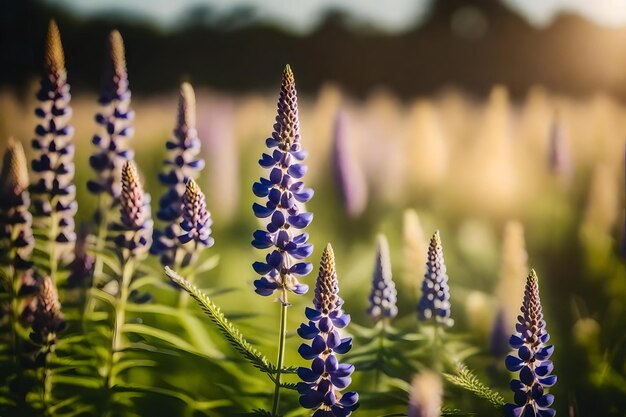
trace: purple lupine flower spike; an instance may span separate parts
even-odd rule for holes
[[[185,192],[182,199],[182,221],[180,225],[183,232],[179,237],[180,242],[183,244],[193,241],[197,247],[207,248],[213,246],[214,240],[211,236],[212,219],[206,207],[205,197],[196,182],[192,179],[188,179]]]
[[[174,138],[166,143],[169,156],[164,162],[167,170],[159,175],[159,181],[169,188],[159,201],[158,219],[166,223],[164,230],[156,231],[150,253],[160,256],[160,260],[163,265],[173,265],[181,257],[176,254],[183,251],[183,258],[190,254],[182,247],[178,237],[182,234],[180,227],[182,219],[182,201],[186,188],[186,179],[195,179],[204,166],[204,161],[198,157],[201,145],[196,128],[196,104],[194,91],[189,83],[182,83],[180,90],[177,121],[173,134]]]
[[[99,98],[101,109],[96,115],[95,120],[101,127],[101,132],[93,136],[92,143],[100,150],[89,158],[90,165],[96,173],[96,178],[87,182],[88,189],[95,194],[107,193],[111,198],[111,206],[118,204],[121,191],[121,169],[125,162],[133,158],[133,151],[128,149],[127,141],[133,134],[132,122],[135,114],[130,107],[131,93],[128,87],[128,80],[123,39],[118,31],[114,30],[109,35],[107,60]]]
[[[121,232],[115,239],[116,244],[120,247],[128,250],[131,258],[139,258],[147,252],[152,242],[153,223],[150,210],[150,195],[144,194],[137,170],[131,161],[127,161],[122,169],[121,177],[122,191],[120,197],[120,206],[121,222],[114,228]]]
[[[47,37],[45,64],[45,69],[37,96],[40,105],[35,112],[40,121],[35,130],[36,136],[31,142],[36,155],[31,167],[36,175],[36,181],[32,184],[30,189],[32,196],[35,217],[43,219],[54,218],[56,224],[50,226],[59,232],[53,237],[60,246],[59,256],[66,257],[71,255],[72,245],[67,244],[75,241],[74,222],[74,215],[77,209],[75,186],[72,184],[74,176],[74,145],[71,140],[75,129],[68,123],[73,113],[69,104],[71,98],[60,35],[57,25],[51,20]]]
[[[424,322],[429,322],[446,326],[450,326],[454,323],[450,316],[450,295],[448,283],[448,278],[443,253],[443,249],[440,237],[439,230],[432,236],[428,250],[428,257],[426,265],[426,271],[422,285],[422,296],[417,307],[419,319]]]
[[[93,275],[95,259],[93,255],[88,250],[90,240],[94,237],[90,232],[88,226],[82,223],[77,235],[77,239],[74,246],[74,259],[68,266],[70,273],[67,279],[67,288],[86,288],[90,286]]]
[[[258,197],[267,199],[265,205],[254,203],[253,210],[256,217],[271,219],[264,230],[254,231],[252,244],[255,248],[262,249],[272,248],[264,262],[255,262],[252,267],[262,277],[254,281],[257,294],[268,296],[281,287],[297,294],[305,294],[308,290],[308,286],[299,282],[297,277],[308,275],[312,268],[310,263],[302,261],[312,253],[313,246],[307,242],[309,234],[298,231],[309,225],[314,215],[303,210],[303,205],[313,197],[313,190],[305,187],[301,179],[307,171],[303,162],[307,153],[301,149],[295,81],[291,68],[287,65],[284,70],[277,108],[277,115],[272,136],[266,140],[266,146],[274,151],[270,153],[264,153],[259,161],[261,167],[270,170],[268,178],[262,178],[253,185],[253,192]]]
[[[364,176],[354,157],[350,144],[347,129],[347,122],[345,113],[339,112],[336,118],[334,130],[333,157],[335,176],[343,205],[347,215],[353,218],[359,217],[365,209],[367,204],[367,184]]]
[[[57,289],[53,281],[49,276],[45,276],[41,280],[36,306],[33,317],[32,330],[30,337],[35,343],[49,346],[55,344],[57,340],[57,333],[62,331],[67,326],[62,313]]]
[[[389,245],[387,239],[384,235],[378,235],[377,242],[376,261],[373,275],[371,292],[369,298],[370,305],[367,311],[368,315],[376,322],[384,318],[393,318],[398,315],[397,300],[397,291],[394,283],[392,279],[392,275]]]
[[[0,224],[0,244],[3,254],[8,255],[10,247],[15,249],[15,254],[12,260],[13,266],[19,269],[26,269],[29,265],[29,260],[34,244],[32,229],[32,217],[29,211],[30,202],[28,190],[29,179],[27,162],[21,143],[10,138],[3,158],[0,176]]]
[[[519,379],[513,379],[510,385],[514,395],[514,404],[505,404],[505,415],[509,417],[553,417],[557,412],[551,408],[555,396],[546,392],[546,388],[553,386],[558,378],[550,373],[553,371],[553,364],[549,359],[554,349],[553,345],[546,345],[549,335],[545,328],[546,324],[543,318],[542,309],[539,294],[538,277],[533,269],[526,280],[524,297],[516,329],[516,333],[512,335],[509,342],[511,347],[517,350],[516,355],[507,355],[505,362],[507,369],[512,372],[519,372]]]
[[[311,344],[302,343],[298,351],[305,360],[312,360],[311,367],[299,367],[297,374],[303,382],[297,383],[297,389],[300,394],[300,404],[305,408],[315,410],[313,417],[348,417],[358,406],[358,394],[354,392],[342,392],[351,382],[351,375],[354,371],[354,366],[349,364],[340,364],[336,355],[346,353],[352,348],[352,339],[349,337],[341,338],[340,329],[344,328],[350,323],[350,317],[342,311],[343,300],[338,296],[338,285],[333,248],[328,244],[322,255],[319,272],[316,283],[315,294],[313,302],[314,308],[306,308],[305,313],[309,323],[302,323],[297,333],[304,339],[311,340]]]
[[[556,116],[551,128],[549,140],[549,166],[552,173],[559,178],[567,186],[571,180],[573,172],[572,161],[568,144],[567,133],[562,121]]]

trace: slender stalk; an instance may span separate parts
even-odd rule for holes
[[[51,223],[49,231],[48,241],[50,245],[49,254],[50,278],[55,282],[56,282],[58,267],[57,250],[57,246],[56,239],[58,232],[58,220],[56,212],[52,211],[50,215],[50,221]]]
[[[112,388],[115,384],[115,379],[112,370],[116,360],[116,355],[120,350],[122,346],[122,332],[125,321],[125,310],[128,299],[130,282],[134,271],[134,266],[133,259],[129,256],[122,256],[122,279],[120,283],[119,296],[115,310],[115,320],[114,324],[111,348],[111,355],[107,378],[107,384],[108,388]]]
[[[281,314],[281,320],[279,338],[279,346],[277,364],[277,371],[275,381],[275,386],[272,410],[272,415],[276,416],[279,408],[282,369],[284,365],[284,355],[286,338],[287,316],[288,303],[287,300],[287,291],[284,285],[282,289]]]
[[[101,277],[103,273],[104,262],[101,254],[104,249],[106,241],[108,229],[108,216],[109,210],[105,208],[104,200],[101,194],[99,198],[100,201],[99,206],[99,210],[101,218],[98,227],[98,233],[96,239],[94,268],[92,286],[96,284]]]
[[[441,371],[441,360],[440,351],[443,347],[441,344],[441,338],[442,334],[440,334],[443,330],[439,324],[436,321],[433,326],[433,334],[432,353],[432,357],[433,369],[437,371]]]
[[[42,393],[42,407],[43,415],[45,416],[49,415],[48,410],[49,397],[50,393],[52,384],[51,383],[51,374],[48,365],[49,355],[51,354],[50,350],[50,346],[51,345],[47,344],[45,350],[43,370],[42,375],[41,385]]]
[[[384,318],[378,322],[377,326],[379,329],[378,335],[377,335],[379,343],[379,349],[377,355],[378,363],[382,366],[380,367],[384,366],[384,343],[386,335],[386,330],[387,322],[386,318]],[[376,369],[374,382],[376,390],[380,390],[381,386],[381,370],[378,366]]]

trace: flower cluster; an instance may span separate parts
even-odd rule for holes
[[[101,109],[96,115],[96,122],[101,126],[102,132],[93,136],[92,142],[100,151],[90,157],[89,162],[97,177],[87,183],[88,189],[95,194],[107,193],[112,199],[112,206],[118,202],[121,192],[120,179],[122,166],[128,160],[133,159],[133,152],[127,148],[127,141],[133,134],[132,122],[134,118],[134,113],[130,108],[131,93],[128,87],[128,80],[123,40],[118,31],[112,31],[109,37],[107,60],[100,93],[99,102]]]
[[[91,284],[91,279],[93,275],[95,259],[93,255],[88,250],[88,244],[93,235],[91,235],[86,227],[81,227],[79,230],[76,242],[74,248],[74,259],[68,266],[70,273],[67,279],[67,288],[88,288]]]
[[[549,359],[554,349],[553,345],[545,345],[550,338],[545,327],[539,295],[538,278],[533,269],[527,278],[521,311],[516,326],[516,333],[512,335],[509,342],[512,348],[517,350],[517,355],[508,355],[505,361],[507,369],[512,372],[519,372],[519,379],[513,379],[510,384],[514,394],[514,404],[506,404],[505,409],[506,415],[510,417],[551,417],[555,415],[555,410],[550,407],[554,400],[554,396],[545,392],[545,388],[553,386],[558,378],[550,373],[553,371],[553,364]]]
[[[20,142],[10,139],[4,155],[0,177],[0,216],[0,245],[3,249],[4,254],[9,254],[8,248],[15,248],[15,256],[9,261],[18,269],[28,268],[28,262],[34,243],[32,231],[32,217],[29,211],[30,200],[27,189],[29,181],[27,163],[23,148]]]
[[[414,377],[411,385],[411,389],[409,397],[409,406],[407,412],[407,417],[438,417],[441,415],[443,388],[441,380],[439,376],[431,371],[424,371]]]
[[[306,172],[306,166],[302,163],[307,153],[301,149],[300,140],[296,89],[293,73],[290,67],[285,67],[277,107],[277,115],[272,136],[266,140],[266,145],[272,152],[263,154],[259,162],[262,167],[270,170],[269,178],[262,178],[253,185],[253,192],[258,197],[267,199],[265,206],[254,202],[253,209],[256,218],[270,218],[265,230],[254,231],[252,245],[256,248],[261,249],[274,248],[266,257],[265,262],[255,262],[252,267],[262,277],[254,281],[257,293],[267,297],[280,288],[302,295],[308,291],[308,286],[299,282],[297,277],[306,275],[313,269],[309,262],[297,262],[306,258],[312,253],[313,246],[307,243],[308,233],[298,233],[293,229],[303,229],[309,225],[314,215],[303,210],[303,205],[313,197],[313,190],[305,187],[301,179]]]
[[[57,234],[53,238],[59,245],[75,241],[74,222],[74,215],[77,209],[75,194],[77,190],[72,183],[74,176],[74,147],[72,140],[74,129],[69,123],[72,112],[69,102],[71,97],[66,73],[63,50],[59,30],[53,20],[49,26],[46,49],[45,70],[37,96],[40,105],[35,112],[40,121],[36,128],[36,138],[31,141],[36,154],[31,166],[38,179],[32,184],[30,190],[33,196],[34,215],[40,218],[51,218],[54,223],[48,226]],[[68,256],[71,252],[71,245],[62,245],[59,255]]]
[[[362,214],[366,207],[368,194],[367,185],[364,176],[350,147],[349,137],[347,131],[347,122],[345,113],[341,112],[337,116],[334,129],[333,158],[335,179],[337,183],[343,205],[347,215],[353,218],[357,218]]]
[[[150,200],[149,195],[144,194],[140,180],[135,166],[131,161],[127,161],[123,167],[121,177],[122,190],[120,198],[120,203],[121,223],[116,225],[115,229],[121,232],[115,239],[116,244],[120,247],[129,250],[131,258],[137,258],[146,253],[151,243],[153,226],[150,209]]]
[[[64,329],[66,325],[62,313],[57,290],[55,284],[49,276],[46,276],[41,279],[39,292],[33,318],[32,327],[32,331],[30,335],[31,340],[40,345],[50,346],[56,344],[56,335]]]
[[[351,337],[342,338],[339,331],[350,323],[350,316],[342,312],[343,301],[338,294],[338,285],[334,255],[331,245],[329,243],[322,255],[318,277],[316,282],[315,295],[313,302],[314,308],[306,308],[305,314],[309,320],[308,324],[302,323],[297,333],[304,339],[312,341],[310,345],[303,343],[298,350],[303,359],[312,360],[311,367],[300,367],[297,372],[303,382],[297,383],[297,389],[300,394],[300,403],[303,407],[316,410],[313,417],[347,417],[358,407],[358,394],[354,392],[341,393],[351,382],[351,375],[354,371],[353,365],[339,363],[336,354],[344,354],[352,348],[352,341]]]
[[[397,291],[394,283],[392,279],[392,274],[388,240],[384,235],[379,235],[376,254],[376,261],[373,275],[371,292],[369,298],[370,305],[367,311],[368,315],[375,321],[379,321],[382,318],[394,318],[398,313],[398,309],[396,305],[397,299]]]
[[[213,246],[214,240],[211,236],[212,219],[206,207],[205,197],[196,182],[192,179],[188,179],[185,192],[182,199],[182,222],[179,224],[183,232],[179,237],[180,242],[184,244],[194,241],[195,247],[207,248]]]
[[[448,284],[448,280],[439,231],[436,231],[431,239],[428,250],[428,256],[426,266],[426,271],[422,285],[422,296],[417,306],[418,314],[418,318],[422,321],[450,326],[454,323],[450,316],[450,294]]]
[[[180,227],[182,220],[182,202],[186,187],[185,181],[190,178],[195,179],[204,166],[204,161],[198,158],[201,144],[196,129],[196,107],[194,90],[189,83],[183,83],[180,90],[177,123],[173,132],[174,140],[166,142],[166,146],[169,152],[169,157],[164,162],[168,170],[159,175],[160,182],[169,188],[159,201],[158,219],[167,223],[164,230],[155,231],[154,241],[150,250],[152,254],[159,255],[162,265],[173,265],[177,259],[177,253],[185,251],[178,238],[182,233]]]

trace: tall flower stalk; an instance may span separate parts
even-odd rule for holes
[[[57,343],[57,334],[65,329],[66,324],[61,310],[61,306],[56,286],[50,277],[46,276],[41,281],[39,293],[34,313],[30,338],[37,346],[38,350],[35,354],[34,362],[40,369],[41,392],[42,408],[46,416],[50,398],[52,383],[51,378],[50,361]]]
[[[450,306],[450,295],[448,283],[448,277],[443,252],[443,248],[439,232],[440,231],[436,231],[431,238],[428,250],[428,256],[426,266],[426,270],[422,284],[422,296],[417,307],[418,313],[418,317],[422,322],[435,324],[437,326],[450,326],[454,323],[450,317],[451,313]]]
[[[438,417],[441,415],[443,388],[441,378],[435,373],[431,371],[424,371],[414,377],[411,386],[409,401],[409,406],[407,412],[407,417]]]
[[[122,168],[121,181],[120,210],[120,222],[114,225],[114,230],[120,232],[114,239],[117,248],[121,271],[118,283],[118,291],[115,309],[115,317],[113,330],[111,355],[107,378],[107,384],[109,388],[115,384],[114,375],[110,375],[112,368],[116,361],[116,355],[120,352],[122,345],[121,337],[125,320],[125,313],[130,294],[130,286],[136,265],[145,258],[152,242],[153,223],[151,217],[149,195],[144,194],[137,170],[131,161],[127,161]]]
[[[299,353],[304,359],[312,361],[310,367],[300,367],[297,372],[302,382],[297,384],[297,389],[300,394],[300,404],[305,408],[315,410],[313,417],[348,417],[358,406],[358,393],[342,391],[351,384],[351,375],[355,369],[353,365],[338,363],[337,354],[345,354],[352,348],[352,339],[348,337],[342,338],[339,331],[350,323],[350,316],[344,313],[342,309],[343,301],[338,294],[339,290],[333,249],[329,243],[322,254],[312,308],[306,307],[305,314],[309,322],[302,323],[297,333],[305,340],[311,340],[310,344],[304,343],[299,347]]]
[[[98,101],[101,107],[95,118],[96,122],[100,127],[100,131],[92,137],[92,142],[97,148],[97,152],[90,157],[89,162],[95,174],[95,178],[88,181],[87,186],[90,192],[98,196],[98,206],[94,217],[98,225],[96,240],[96,252],[94,270],[94,284],[101,280],[103,268],[103,258],[99,255],[104,249],[110,224],[113,219],[114,212],[113,208],[118,206],[121,193],[121,169],[125,162],[133,158],[133,151],[129,149],[127,143],[133,134],[132,123],[135,115],[130,106],[131,97],[126,66],[125,51],[123,40],[119,32],[115,30],[110,33],[108,40],[106,62]]]
[[[397,316],[398,312],[397,304],[397,291],[392,278],[392,273],[389,246],[387,239],[384,235],[377,236],[377,244],[376,259],[372,282],[371,292],[369,298],[370,305],[367,312],[371,319],[375,322],[382,322],[384,328],[385,322]]]
[[[347,117],[344,112],[338,113],[335,121],[334,132],[333,152],[334,174],[335,178],[340,194],[342,203],[347,215],[352,218],[358,218],[366,208],[367,204],[367,184],[364,176],[353,153],[348,134]]]
[[[281,322],[279,336],[279,346],[272,413],[277,414],[279,403],[281,379],[281,370],[283,366],[286,332],[288,300],[288,291],[300,295],[308,292],[308,286],[299,282],[297,278],[306,275],[313,269],[309,262],[301,262],[312,253],[313,246],[307,243],[309,234],[298,232],[310,224],[314,214],[304,211],[303,205],[313,197],[313,190],[305,187],[301,179],[307,171],[303,162],[307,153],[301,149],[295,80],[291,68],[287,65],[283,72],[274,131],[270,138],[266,139],[266,145],[272,153],[264,153],[259,161],[260,166],[270,171],[268,178],[262,178],[253,185],[253,192],[257,197],[267,199],[264,205],[257,203],[252,204],[256,218],[270,218],[265,229],[254,231],[252,245],[259,249],[272,249],[263,262],[254,262],[253,269],[262,277],[254,281],[255,292],[263,296],[269,296],[278,290],[281,307]]]
[[[19,373],[20,357],[20,317],[22,313],[20,293],[26,288],[22,285],[30,267],[30,259],[34,244],[32,228],[32,219],[29,209],[30,203],[28,189],[29,184],[27,163],[23,148],[20,142],[10,139],[4,155],[0,175],[0,241],[0,265],[4,270],[1,275],[0,286],[0,292],[7,295],[7,299],[2,301],[0,308],[0,326],[6,317],[8,321],[8,341],[15,364]]]
[[[405,283],[409,288],[417,293],[420,289],[420,278],[424,276],[427,253],[427,241],[422,228],[419,217],[416,211],[412,209],[408,209],[404,212],[403,219],[403,250],[404,254],[403,277]]]
[[[448,278],[439,231],[437,230],[433,235],[430,241],[426,265],[426,270],[422,284],[422,295],[417,305],[418,319],[424,323],[432,325],[433,336],[432,351],[433,367],[438,368],[441,364],[441,354],[442,344],[441,338],[444,328],[452,326],[453,322],[451,318],[450,293],[448,285]]]
[[[211,216],[206,206],[205,197],[200,188],[193,179],[189,178],[187,181],[185,192],[182,199],[182,219],[180,223],[180,234],[178,237],[179,243],[185,252],[185,258],[181,259],[184,265],[193,265],[202,251],[213,246],[214,240],[211,235],[212,231],[211,227],[213,223]],[[181,292],[179,300],[179,305],[181,308],[186,306],[189,297],[186,292]]]
[[[166,170],[159,175],[159,181],[168,188],[164,195],[160,198],[157,218],[166,224],[163,230],[155,230],[154,237],[150,252],[160,257],[161,264],[166,266],[183,267],[189,266],[193,256],[193,249],[183,243],[179,238],[183,233],[180,225],[183,220],[183,200],[187,187],[185,182],[189,179],[195,179],[204,166],[204,162],[199,156],[201,144],[196,128],[196,104],[194,91],[191,85],[183,82],[180,89],[176,127],[173,132],[173,140],[167,142],[168,157],[164,162]],[[188,273],[188,277],[193,283],[193,280]]]
[[[65,66],[64,54],[59,31],[55,22],[51,20],[47,36],[44,71],[37,97],[39,105],[35,112],[40,121],[35,130],[36,136],[32,141],[32,147],[35,152],[35,158],[32,162],[32,168],[37,178],[31,185],[30,190],[33,197],[33,211],[39,228],[47,234],[46,247],[41,250],[48,255],[48,260],[43,266],[53,280],[57,279],[59,260],[71,262],[72,244],[75,240],[74,223],[74,215],[77,209],[75,186],[72,184],[74,176],[74,146],[72,139],[74,129],[69,123],[72,113],[69,103],[71,98]]]
[[[370,317],[377,327],[377,332],[376,337],[378,341],[377,360],[381,365],[385,363],[385,344],[389,322],[398,315],[397,300],[397,290],[392,278],[392,272],[389,245],[386,237],[382,234],[377,237],[377,243],[376,256],[374,270],[372,277],[371,291],[369,297],[369,305],[367,313]],[[381,367],[376,367],[375,387],[379,387],[381,381]]]
[[[30,201],[28,190],[29,183],[27,162],[21,143],[10,138],[3,159],[0,174],[0,192],[2,196],[0,200],[0,245],[3,255],[3,263],[13,269],[20,270],[27,268],[34,244],[32,228],[32,217],[29,211]]]
[[[505,415],[511,417],[553,417],[557,412],[551,408],[555,396],[546,392],[546,388],[552,387],[556,383],[557,377],[551,374],[553,370],[553,363],[549,360],[554,350],[554,346],[545,344],[549,339],[549,335],[545,328],[546,324],[543,318],[542,308],[539,294],[538,277],[533,269],[527,278],[521,312],[515,327],[516,331],[511,337],[509,342],[511,347],[516,350],[515,354],[507,356],[505,362],[507,369],[512,372],[519,372],[519,379],[513,379],[510,385],[514,395],[514,403],[506,404],[505,409]]]

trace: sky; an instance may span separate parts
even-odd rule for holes
[[[227,13],[237,7],[250,6],[254,8],[259,19],[278,23],[298,32],[306,32],[314,28],[320,17],[326,9],[331,8],[345,11],[356,20],[366,22],[386,31],[400,31],[412,26],[424,14],[432,0],[198,0],[43,0],[48,3],[64,6],[81,16],[90,16],[105,12],[122,11],[134,17],[140,17],[164,26],[173,26],[193,6],[206,5],[221,13]],[[565,11],[577,13],[597,23],[608,26],[619,26],[626,25],[626,0],[501,0],[512,8],[518,11],[532,23],[538,26],[548,25],[559,12]]]

